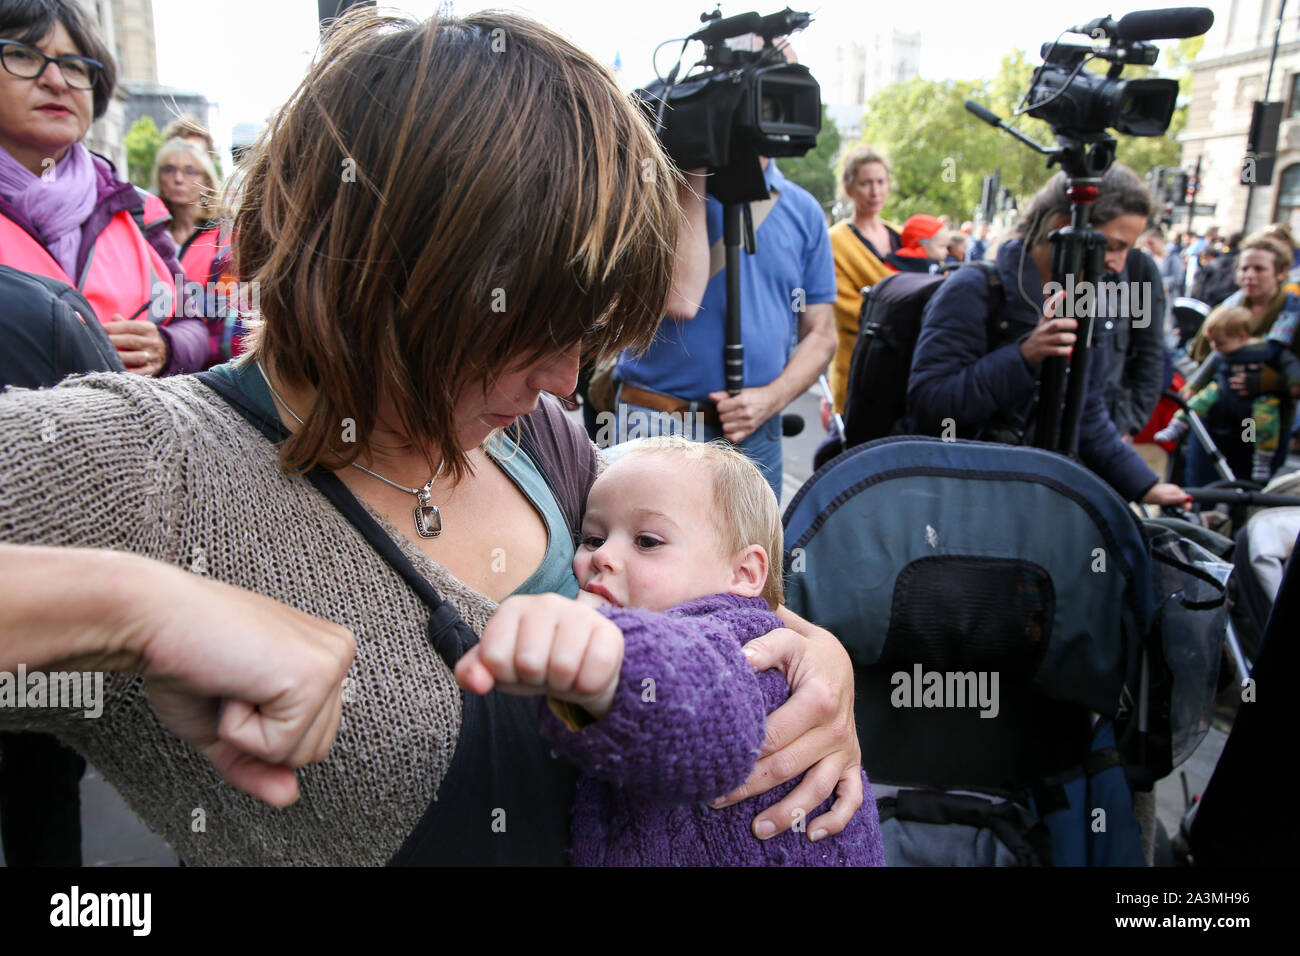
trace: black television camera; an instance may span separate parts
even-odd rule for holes
[[[1116,21],[1108,16],[1068,28],[1067,32],[1085,34],[1093,40],[1091,45],[1051,43],[1042,45],[1043,64],[1037,68],[1017,114],[1027,113],[1050,124],[1059,145],[1051,150],[1011,127],[984,107],[967,100],[967,109],[990,124],[1004,130],[1048,158],[1048,165],[1059,164],[1066,175],[1071,222],[1051,235],[1053,281],[1076,286],[1102,278],[1107,238],[1089,224],[1090,206],[1098,197],[1101,178],[1114,160],[1116,141],[1109,129],[1136,136],[1159,136],[1166,132],[1175,107],[1178,89],[1176,81],[1156,78],[1119,79],[1125,64],[1153,65],[1159,52],[1150,40],[1193,37],[1207,32],[1214,20],[1210,9],[1190,7],[1133,12]],[[1042,363],[1034,439],[1041,448],[1076,454],[1092,338],[1092,306],[1079,308],[1077,340],[1069,360],[1053,356]],[[1105,78],[1085,70],[1085,65],[1094,58],[1110,62]]]
[[[706,26],[685,39],[704,42],[705,56],[694,66],[704,69],[677,80],[681,59],[669,74],[635,93],[654,120],[660,142],[680,169],[709,168],[708,192],[723,203],[740,203],[768,198],[758,157],[802,156],[815,146],[821,123],[820,87],[805,65],[787,64],[781,50],[772,41],[806,27],[811,15],[787,9],[764,17],[752,12],[722,19],[720,11],[700,16]],[[754,33],[764,40],[761,51],[729,49],[726,39]]]
[[[1107,39],[1111,45],[1101,48],[1085,45],[1053,43],[1043,45],[1041,53],[1045,61],[1035,72],[1026,100],[1025,112],[1048,123],[1059,135],[1090,136],[1111,128],[1128,135],[1151,137],[1162,135],[1168,128],[1176,104],[1178,85],[1176,80],[1154,78],[1120,79],[1120,72],[1125,64],[1154,65],[1159,50],[1149,42],[1127,42],[1119,32],[1119,24],[1107,17],[1084,25],[1096,40]],[[1107,76],[1103,77],[1084,69],[1083,65],[1091,58],[1107,59],[1111,64]]]

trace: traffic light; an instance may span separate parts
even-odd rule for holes
[[[1146,174],[1145,179],[1148,190],[1153,198],[1158,203],[1163,203],[1163,179],[1165,167],[1158,166],[1153,168]]]
[[[1190,181],[1190,177],[1187,172],[1180,170],[1175,170],[1172,179],[1171,197],[1174,205],[1184,205],[1188,204],[1188,193]]]
[[[1272,181],[1281,118],[1284,104],[1280,101],[1255,101],[1253,105],[1251,126],[1248,135],[1245,158],[1240,180],[1243,185],[1270,185]]]

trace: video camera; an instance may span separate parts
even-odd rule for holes
[[[1099,134],[1110,128],[1129,135],[1152,137],[1162,135],[1169,127],[1178,94],[1178,81],[1158,78],[1118,79],[1125,64],[1153,66],[1159,53],[1154,44],[1135,38],[1143,34],[1129,22],[1135,13],[1118,23],[1107,16],[1075,28],[1070,32],[1086,32],[1096,41],[1109,41],[1107,46],[1049,43],[1040,48],[1045,63],[1036,69],[1027,98],[1027,114],[1046,122],[1059,134],[1083,137]],[[1093,57],[1112,63],[1104,78],[1081,67]],[[1163,38],[1167,24],[1157,28]]]
[[[805,66],[787,63],[780,48],[772,41],[806,27],[811,15],[787,9],[764,17],[754,12],[723,18],[718,10],[700,17],[706,25],[685,39],[684,44],[697,39],[705,44],[705,56],[690,69],[704,68],[677,81],[680,59],[668,76],[634,92],[654,121],[662,145],[680,169],[708,168],[714,175],[709,177],[708,192],[723,203],[740,203],[768,198],[758,157],[802,156],[815,146],[821,123],[820,87]],[[725,44],[728,39],[751,34],[761,36],[764,45],[757,51],[732,49]]]
[[[1119,79],[1125,64],[1154,65],[1159,51],[1150,41],[1203,35],[1213,23],[1213,12],[1205,8],[1177,8],[1133,12],[1116,21],[1108,15],[1062,31],[1090,36],[1092,45],[1050,43],[1042,45],[1043,64],[1036,69],[1017,114],[1027,113],[1048,123],[1057,137],[1057,148],[1048,148],[1010,126],[986,108],[968,100],[966,109],[1048,157],[1048,165],[1058,164],[1066,175],[1071,217],[1067,225],[1052,232],[1052,280],[1063,284],[1097,281],[1105,272],[1106,236],[1090,226],[1090,209],[1100,192],[1101,178],[1115,159],[1116,140],[1107,130],[1138,136],[1158,136],[1167,132],[1179,89],[1174,80],[1151,78]],[[1076,316],[1079,336],[1069,359],[1054,356],[1044,361],[1040,375],[1034,438],[1039,447],[1076,455],[1092,340],[1093,308],[1088,304]],[[1111,63],[1104,78],[1083,68],[1094,58]]]
[[[1044,43],[1041,50],[1044,61],[1036,70],[1017,114],[1025,113],[1049,123],[1061,147],[1051,151],[1009,127],[991,112],[968,100],[967,108],[985,121],[1008,132],[1061,165],[1071,177],[1100,176],[1114,159],[1114,140],[1107,132],[1110,128],[1129,135],[1151,137],[1163,135],[1168,129],[1179,92],[1176,80],[1155,78],[1119,79],[1126,64],[1154,65],[1159,49],[1149,40],[1193,37],[1206,33],[1214,19],[1209,9],[1189,7],[1133,12],[1116,21],[1107,15],[1063,31],[1091,36],[1093,44]],[[1106,60],[1111,64],[1104,78],[1083,68],[1093,59]]]

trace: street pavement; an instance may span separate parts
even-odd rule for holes
[[[83,863],[87,866],[172,866],[177,864],[177,857],[163,840],[150,832],[128,808],[117,793],[92,767],[82,780]],[[1168,836],[1175,835],[1185,810],[1182,775],[1186,776],[1187,792],[1194,797],[1202,793],[1222,750],[1226,736],[1224,729],[1212,727],[1197,751],[1172,775],[1156,785],[1157,817]],[[811,474],[813,456],[824,437],[819,420],[819,397],[815,390],[800,396],[787,410],[787,414],[801,415],[806,425],[801,433],[783,441],[783,489],[781,504],[782,510]],[[580,422],[580,413],[571,413]],[[0,866],[4,863],[0,850]]]

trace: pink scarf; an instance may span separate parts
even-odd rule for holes
[[[71,145],[62,159],[55,164],[49,177],[37,176],[11,156],[5,149],[0,148],[0,194],[28,219],[46,249],[75,283],[75,272],[81,241],[81,227],[95,207],[97,196],[95,168],[90,154],[80,142]]]

